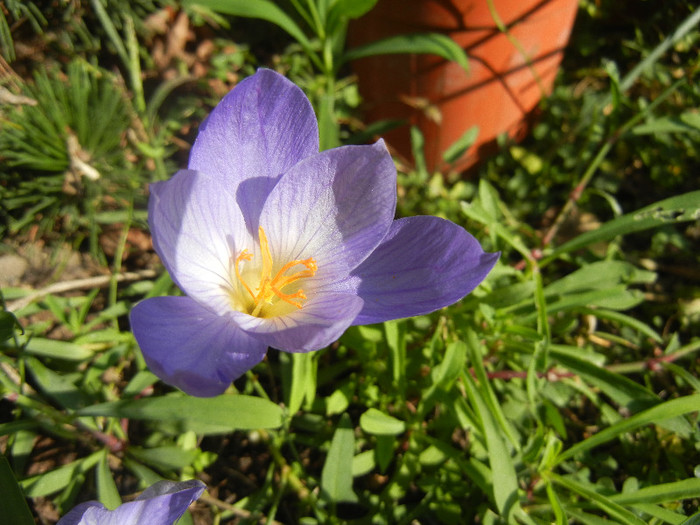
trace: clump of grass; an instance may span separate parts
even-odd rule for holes
[[[33,80],[25,85],[23,95],[29,103],[4,107],[0,130],[0,155],[5,183],[2,188],[8,233],[16,234],[31,225],[38,225],[40,236],[58,227],[68,234],[80,224],[90,224],[98,211],[105,206],[105,196],[127,198],[138,182],[134,177],[134,167],[128,156],[127,132],[131,121],[129,100],[113,75],[78,59],[68,64],[65,73],[56,67],[49,71],[38,69]]]

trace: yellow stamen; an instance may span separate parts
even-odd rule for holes
[[[259,237],[262,259],[261,278],[255,294],[242,277],[239,267],[240,261],[252,261],[253,255],[245,249],[236,257],[234,265],[235,275],[252,298],[255,305],[250,315],[258,316],[265,303],[272,304],[275,297],[300,309],[303,307],[302,301],[308,299],[301,288],[292,294],[284,293],[282,289],[295,281],[315,275],[318,268],[314,259],[310,258],[303,260],[294,260],[287,263],[272,277],[273,262],[268,240],[263,228],[259,226]],[[288,271],[298,265],[303,265],[306,269],[287,275]]]

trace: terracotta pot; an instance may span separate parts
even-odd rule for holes
[[[470,69],[468,74],[458,65],[432,55],[391,55],[365,58],[352,62],[359,79],[359,89],[365,100],[366,120],[372,122],[381,119],[405,119],[420,128],[425,137],[425,153],[429,169],[443,169],[442,153],[474,125],[479,126],[478,140],[454,166],[464,171],[494,150],[496,137],[504,131],[516,140],[523,137],[527,129],[527,118],[542,96],[550,92],[574,21],[578,0],[493,0],[493,5],[508,33],[499,30],[490,12],[487,0],[379,0],[375,8],[350,26],[349,39],[350,47],[393,35],[418,32],[438,32],[448,35],[465,50],[469,58]],[[400,154],[410,158],[409,125],[386,133],[385,138]],[[435,116],[442,116],[439,124]]]

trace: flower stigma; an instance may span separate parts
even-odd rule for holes
[[[253,289],[244,278],[240,268],[241,261],[251,261],[254,256],[246,248],[235,258],[234,267],[235,274],[238,280],[252,300],[252,305],[249,309],[248,313],[253,316],[268,317],[260,314],[264,306],[275,304],[278,299],[299,309],[303,309],[303,303],[307,298],[302,288],[293,293],[286,293],[282,290],[287,286],[301,279],[314,276],[318,268],[316,261],[312,258],[301,260],[293,260],[288,262],[273,276],[273,261],[269,246],[269,243],[263,228],[259,227],[259,239],[262,261],[259,284]],[[287,274],[297,265],[302,265],[306,269]]]

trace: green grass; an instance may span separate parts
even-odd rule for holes
[[[19,25],[11,33],[15,55],[4,87],[36,104],[4,104],[0,108],[0,190],[3,244],[0,253],[56,252],[66,246],[93,262],[79,269],[87,283],[53,273],[58,282],[36,281],[40,294],[14,284],[1,289],[5,310],[0,317],[0,492],[10,495],[0,506],[19,523],[49,522],[83,500],[98,499],[111,507],[158,479],[201,478],[210,490],[183,523],[251,523],[266,519],[286,523],[611,523],[692,524],[700,503],[699,363],[700,341],[700,195],[697,184],[700,144],[697,27],[691,3],[679,0],[658,6],[651,2],[583,2],[558,82],[530,136],[519,144],[506,143],[469,178],[408,167],[399,174],[399,215],[436,214],[466,226],[489,251],[501,250],[502,259],[484,283],[462,302],[429,316],[349,329],[336,345],[309,355],[274,353],[215,400],[199,400],[170,389],[148,371],[126,321],[131,306],[144,297],[175,293],[175,287],[144,244],[147,183],[166,178],[185,162],[199,123],[224,90],[259,66],[278,67],[309,92],[311,100],[322,100],[328,84],[304,46],[316,51],[313,35],[301,46],[270,24],[230,18],[186,4],[194,37],[168,65],[157,65],[151,51],[166,38],[144,23],[150,14],[176,16],[179,3],[163,12],[151,2],[89,2],[79,8],[50,6],[50,24]],[[353,141],[357,90],[352,77],[339,76],[332,85],[338,138]],[[201,42],[210,40],[217,54],[191,62]],[[20,44],[33,46],[45,59],[33,62]],[[7,20],[26,16],[13,6]],[[108,233],[116,246],[106,249]]]

